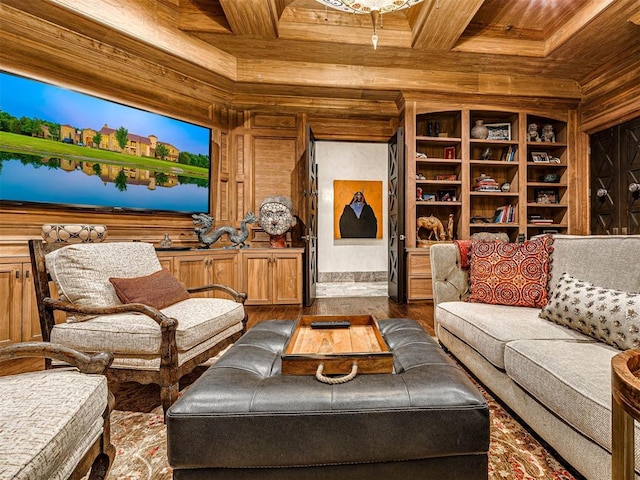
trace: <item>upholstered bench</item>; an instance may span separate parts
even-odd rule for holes
[[[379,320],[380,329],[394,356],[394,374],[359,375],[350,382],[338,385],[323,384],[311,376],[280,376],[281,354],[294,326],[294,321],[264,321],[253,327],[189,388],[167,413],[168,455],[175,479],[362,479],[380,478],[393,479],[421,478],[474,480],[488,478],[489,414],[486,402],[464,373],[415,321],[406,319]]]

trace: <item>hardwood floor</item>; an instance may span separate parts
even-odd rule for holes
[[[335,297],[331,298],[317,298],[313,305],[309,307],[303,307],[288,305],[246,306],[245,308],[249,316],[248,329],[258,322],[271,319],[295,319],[300,315],[345,315],[368,314],[378,319],[391,318],[410,318],[416,320],[426,329],[429,334],[433,335],[433,302],[425,302],[406,304],[398,304],[386,297]]]

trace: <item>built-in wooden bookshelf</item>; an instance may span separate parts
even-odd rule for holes
[[[454,222],[453,239],[465,239],[480,231],[505,232],[513,242],[522,236],[528,238],[548,231],[562,233],[568,233],[569,148],[567,115],[560,113],[557,117],[518,110],[484,109],[452,109],[415,106],[414,115],[405,117],[406,123],[416,130],[407,137],[406,228],[408,248],[429,246],[430,232],[416,228],[418,217],[435,215],[446,228],[451,218]],[[473,138],[472,129],[478,122],[489,128],[488,137]],[[554,136],[542,139],[545,126]],[[529,127],[535,123],[536,135],[530,135]],[[447,235],[444,240],[453,240]]]

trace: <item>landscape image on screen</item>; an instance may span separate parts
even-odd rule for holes
[[[209,186],[211,130],[204,127],[0,71],[0,202],[86,207],[110,210],[133,210],[195,213],[209,211]]]

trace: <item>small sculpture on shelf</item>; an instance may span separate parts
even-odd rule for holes
[[[546,142],[555,143],[556,139],[554,131],[553,126],[552,124],[545,124],[542,129],[541,138],[541,142]]]
[[[438,218],[433,215],[426,217],[417,217],[417,229],[416,231],[417,239],[420,240],[419,234],[419,230],[422,228],[429,231],[429,236],[428,234],[427,240],[432,240],[433,237],[437,241],[442,241],[446,240],[446,236],[444,227],[442,223]]]
[[[453,214],[449,214],[447,229],[448,240],[453,242],[454,238],[454,216]]]
[[[530,142],[540,142],[541,140],[538,131],[538,125],[535,123],[530,123],[528,126],[527,137],[527,141]]]
[[[228,235],[229,241],[233,244],[222,248],[228,249],[237,248],[247,248],[248,246],[245,242],[249,235],[249,231],[246,225],[255,223],[257,219],[253,212],[248,212],[243,219],[239,230],[231,226],[222,226],[217,228],[212,231],[215,219],[207,214],[203,213],[192,215],[194,225],[198,225],[193,229],[200,242],[205,245],[203,248],[210,248],[210,246],[221,238],[224,234]]]

